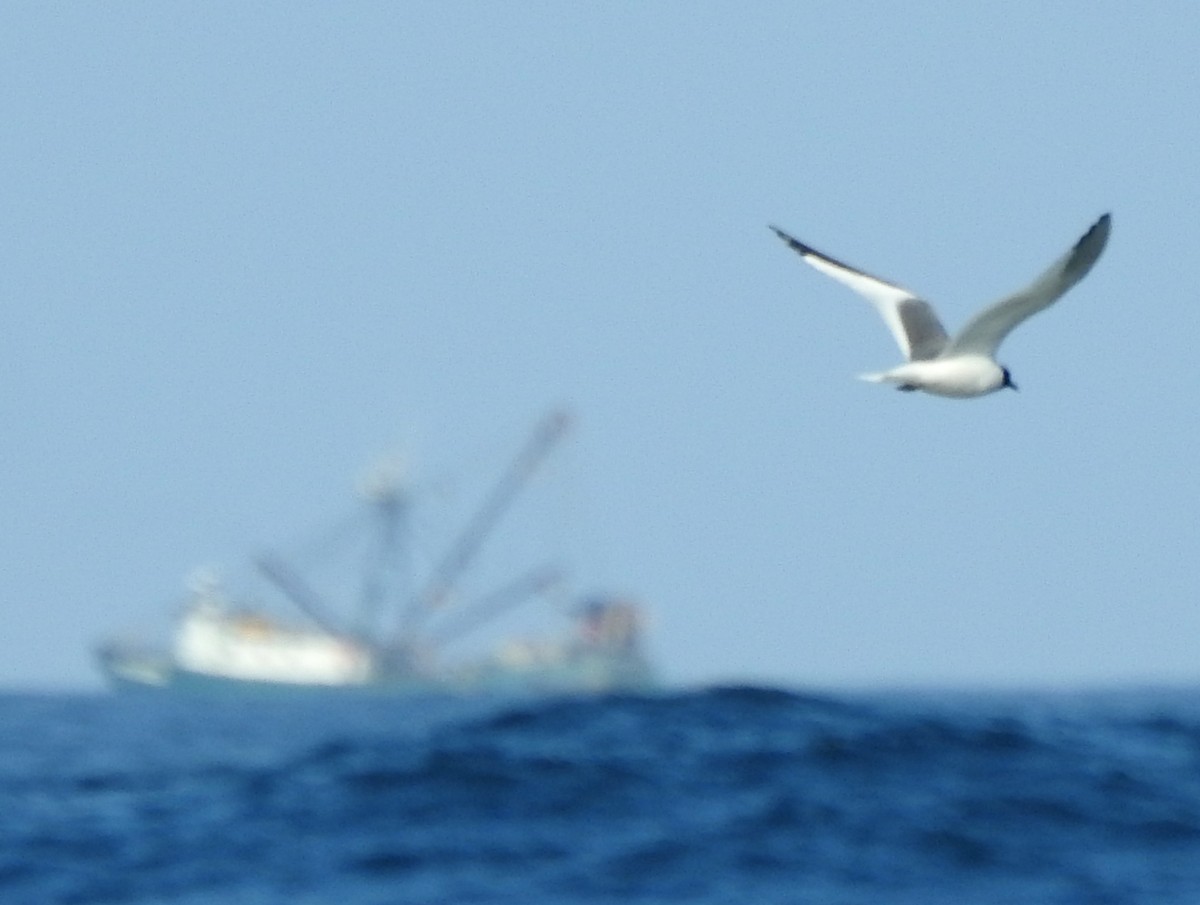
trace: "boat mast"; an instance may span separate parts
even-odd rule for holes
[[[564,412],[556,410],[539,423],[531,436],[438,564],[428,585],[421,593],[412,597],[403,615],[398,643],[401,648],[411,644],[425,619],[448,600],[455,583],[475,556],[504,513],[535,472],[551,449],[565,433],[570,424],[570,417]]]
[[[360,613],[360,630],[364,638],[378,639],[381,631],[380,621],[389,598],[398,600],[407,597],[411,592],[406,584],[409,562],[408,523],[410,500],[403,488],[399,467],[384,467],[369,476],[363,487],[363,493],[373,506],[377,532],[377,541],[368,553],[369,559],[363,586]]]
[[[289,598],[301,612],[308,616],[315,624],[328,634],[337,636],[344,635],[345,631],[334,624],[327,616],[329,609],[325,602],[292,567],[277,555],[265,552],[254,559],[255,567]]]
[[[432,637],[433,642],[440,647],[467,634],[534,595],[546,592],[561,583],[562,575],[558,567],[543,565],[520,576],[516,579],[476,601],[468,608],[456,614],[456,619],[446,624],[439,625]]]

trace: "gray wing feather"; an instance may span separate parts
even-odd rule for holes
[[[900,301],[895,308],[895,313],[908,340],[907,358],[914,361],[925,360],[936,358],[947,344],[947,334],[929,304],[917,298]]]
[[[1025,289],[1006,297],[975,315],[951,341],[944,350],[945,355],[976,353],[993,356],[1004,338],[1020,323],[1053,303],[1083,278],[1095,264],[1105,247],[1111,229],[1111,217],[1106,213],[1089,229],[1071,249]]]

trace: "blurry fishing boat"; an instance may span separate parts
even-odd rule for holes
[[[653,688],[656,678],[642,647],[642,608],[628,600],[597,598],[572,603],[565,632],[549,637],[505,640],[471,659],[448,661],[443,649],[533,596],[561,583],[557,569],[538,568],[464,607],[449,606],[457,582],[513,500],[569,425],[567,416],[557,412],[543,421],[437,564],[423,591],[407,600],[389,633],[374,628],[387,601],[386,583],[404,557],[397,551],[407,536],[408,501],[396,480],[375,481],[368,494],[377,531],[376,554],[364,580],[361,612],[356,629],[338,625],[320,595],[281,557],[265,554],[255,565],[307,617],[302,621],[285,621],[235,600],[212,575],[196,576],[167,650],[123,642],[104,643],[97,652],[100,669],[117,689],[144,689],[246,692],[351,692],[399,695],[600,693]]]

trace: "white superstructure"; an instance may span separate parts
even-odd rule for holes
[[[324,633],[282,626],[262,616],[230,612],[226,603],[215,588],[209,588],[199,596],[184,615],[175,638],[174,659],[178,668],[198,674],[242,681],[331,686],[365,684],[374,677],[374,660],[370,650],[354,640]]]

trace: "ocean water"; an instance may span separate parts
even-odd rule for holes
[[[330,700],[308,702],[154,697],[9,695],[0,697],[0,903],[167,903],[383,905],[394,903],[785,903],[801,905],[995,905],[1013,903],[1200,904],[1200,689],[1099,694],[810,696],[771,689],[730,687],[659,695],[529,702]]]

